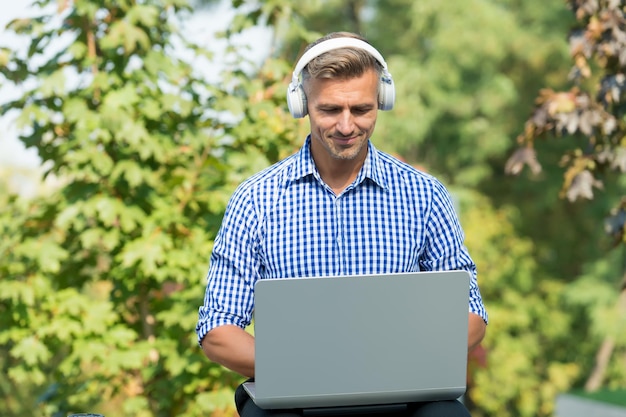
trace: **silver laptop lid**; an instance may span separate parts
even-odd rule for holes
[[[378,404],[457,398],[465,391],[466,376],[469,276],[466,271],[441,271],[379,275],[260,280],[255,285],[256,403],[263,408],[299,408]]]

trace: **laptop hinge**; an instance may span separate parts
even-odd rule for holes
[[[318,416],[341,415],[347,415],[367,413],[367,414],[386,413],[392,413],[404,411],[407,409],[407,404],[382,404],[378,405],[347,406],[335,407],[329,407],[311,408],[303,409],[302,412],[303,416]]]

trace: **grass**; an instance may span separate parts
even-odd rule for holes
[[[601,389],[597,391],[593,392],[587,392],[582,389],[578,390],[571,391],[571,394],[585,398],[606,403],[621,406],[626,407],[626,389],[617,390]]]

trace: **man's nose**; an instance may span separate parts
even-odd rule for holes
[[[341,133],[345,135],[351,134],[354,129],[354,119],[352,114],[349,110],[345,110],[339,115],[339,119],[337,123],[337,130]]]

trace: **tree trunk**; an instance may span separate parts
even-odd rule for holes
[[[595,366],[585,384],[585,390],[589,392],[597,391],[601,386],[606,370],[614,348],[614,341],[612,337],[606,337],[602,343],[596,355],[596,361]]]
[[[585,384],[585,391],[592,392],[598,390],[601,386],[611,357],[615,346],[614,338],[608,335],[603,341],[596,355],[596,361],[595,366]],[[620,294],[617,304],[617,314],[626,314],[626,274],[625,274],[621,283]]]

